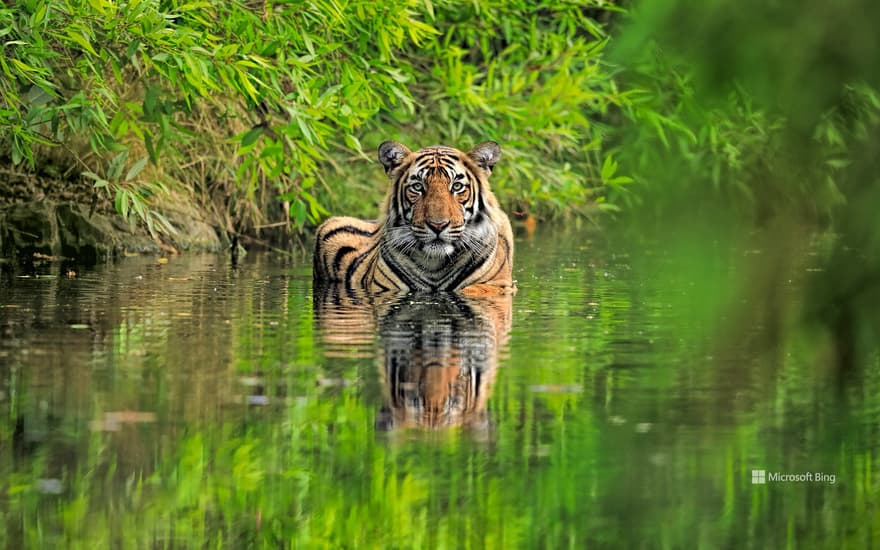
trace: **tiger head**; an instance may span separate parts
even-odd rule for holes
[[[502,153],[496,142],[481,143],[467,153],[445,146],[432,146],[413,152],[399,142],[387,141],[380,145],[378,155],[392,183],[386,204],[386,243],[393,249],[408,256],[427,269],[435,269],[464,252],[479,255],[494,245],[497,238],[497,229],[493,221],[498,204],[488,185],[488,177]]]

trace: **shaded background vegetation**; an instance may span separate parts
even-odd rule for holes
[[[828,218],[839,207],[850,209],[870,177],[852,170],[866,158],[865,147],[875,146],[880,100],[880,74],[877,63],[878,38],[868,22],[879,13],[876,4],[854,0],[832,8],[822,2],[736,2],[713,0],[695,7],[682,2],[642,2],[620,29],[613,58],[636,69],[630,73],[647,93],[649,109],[640,117],[650,124],[632,126],[624,149],[634,161],[627,166],[642,174],[648,192],[655,190],[682,198],[689,193],[693,202],[715,200],[716,210],[745,205],[762,220],[779,213],[800,213],[804,220]],[[654,136],[646,128],[664,126],[656,121],[657,113],[668,121],[666,135]]]
[[[880,298],[880,227],[875,213],[880,205],[880,169],[875,152],[880,144],[880,66],[878,55],[880,38],[872,28],[880,9],[874,2],[849,0],[832,8],[823,2],[776,2],[712,0],[697,7],[675,0],[640,3],[620,30],[615,57],[641,67],[631,74],[651,86],[645,118],[650,124],[630,126],[622,152],[641,185],[630,197],[640,218],[674,241],[685,242],[696,232],[736,231],[746,235],[758,226],[777,232],[784,243],[795,233],[804,244],[820,235],[825,244],[817,249],[823,261],[804,295],[804,320],[834,341],[834,362],[842,371],[854,373],[876,354],[880,340],[880,321],[873,306]],[[778,291],[784,272],[799,256],[790,246],[779,245],[771,261],[757,267],[748,291],[762,296],[771,311],[781,303]],[[655,109],[672,121],[665,136],[648,131]],[[772,333],[765,345],[779,345]],[[664,97],[665,110],[652,102]]]

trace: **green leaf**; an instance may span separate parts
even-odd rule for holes
[[[22,146],[16,138],[12,145],[12,161],[14,166],[20,164],[25,155],[22,150]]]
[[[364,153],[360,142],[357,137],[351,134],[346,134],[344,137],[345,142],[348,147],[361,155],[364,155]]]
[[[307,214],[307,207],[305,203],[300,200],[296,200],[292,205],[290,211],[290,215],[294,221],[295,227],[303,227],[305,223]]]
[[[141,40],[136,39],[131,42],[126,49],[125,56],[126,58],[130,58],[136,54],[141,43]]]
[[[612,154],[606,154],[601,171],[601,177],[603,181],[607,182],[611,181],[617,169],[617,162],[613,160]]]
[[[125,181],[130,181],[136,177],[145,167],[150,157],[144,157],[135,163],[129,170],[125,177]]]
[[[108,166],[107,174],[107,178],[111,180],[115,180],[121,177],[125,162],[128,156],[128,151],[122,151],[114,157],[111,160]]]
[[[85,51],[97,57],[97,53],[91,44],[87,35],[82,30],[77,27],[68,28],[66,36],[71,40],[82,47]]]
[[[177,229],[170,223],[165,216],[157,212],[152,212],[151,217],[158,223],[160,231],[167,234],[174,235],[178,233]]]
[[[115,206],[116,210],[125,220],[129,221],[129,211],[130,197],[128,191],[120,187],[118,187],[116,191],[115,202]]]
[[[159,162],[158,161],[157,154],[153,142],[152,135],[148,134],[145,134],[144,139],[145,148],[146,148],[151,162],[155,164]]]
[[[262,133],[263,130],[261,126],[256,126],[250,130],[242,137],[241,142],[241,147],[246,147],[256,142]]]

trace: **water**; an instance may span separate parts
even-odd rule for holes
[[[518,238],[515,275],[520,289],[514,299],[474,300],[451,296],[407,295],[376,299],[320,294],[313,299],[309,257],[281,260],[266,254],[251,254],[236,268],[221,256],[134,258],[87,270],[47,261],[31,270],[0,268],[0,547],[425,547],[869,548],[879,541],[878,485],[880,378],[876,353],[862,356],[855,372],[836,367],[835,340],[819,326],[801,322],[809,276],[823,268],[811,239],[774,245],[771,240],[694,239],[672,244],[656,239],[612,239],[599,231],[539,229],[533,238]],[[813,481],[773,480],[779,474],[809,474]],[[764,470],[766,484],[754,484],[752,470]]]

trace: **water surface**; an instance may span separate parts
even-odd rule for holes
[[[235,267],[224,256],[138,257],[87,269],[48,261],[29,269],[0,263],[0,547],[452,547],[665,547],[870,547],[880,540],[877,500],[880,411],[880,378],[876,354],[861,360],[855,372],[838,369],[832,339],[799,320],[808,276],[822,267],[810,238],[779,246],[760,238],[734,240],[699,238],[675,245],[650,239],[613,239],[594,229],[543,229],[517,240],[515,272],[520,292],[511,300],[475,300],[449,295],[407,295],[370,298],[311,293],[310,258],[251,254]],[[811,474],[813,480],[753,482],[753,469],[772,474]]]

